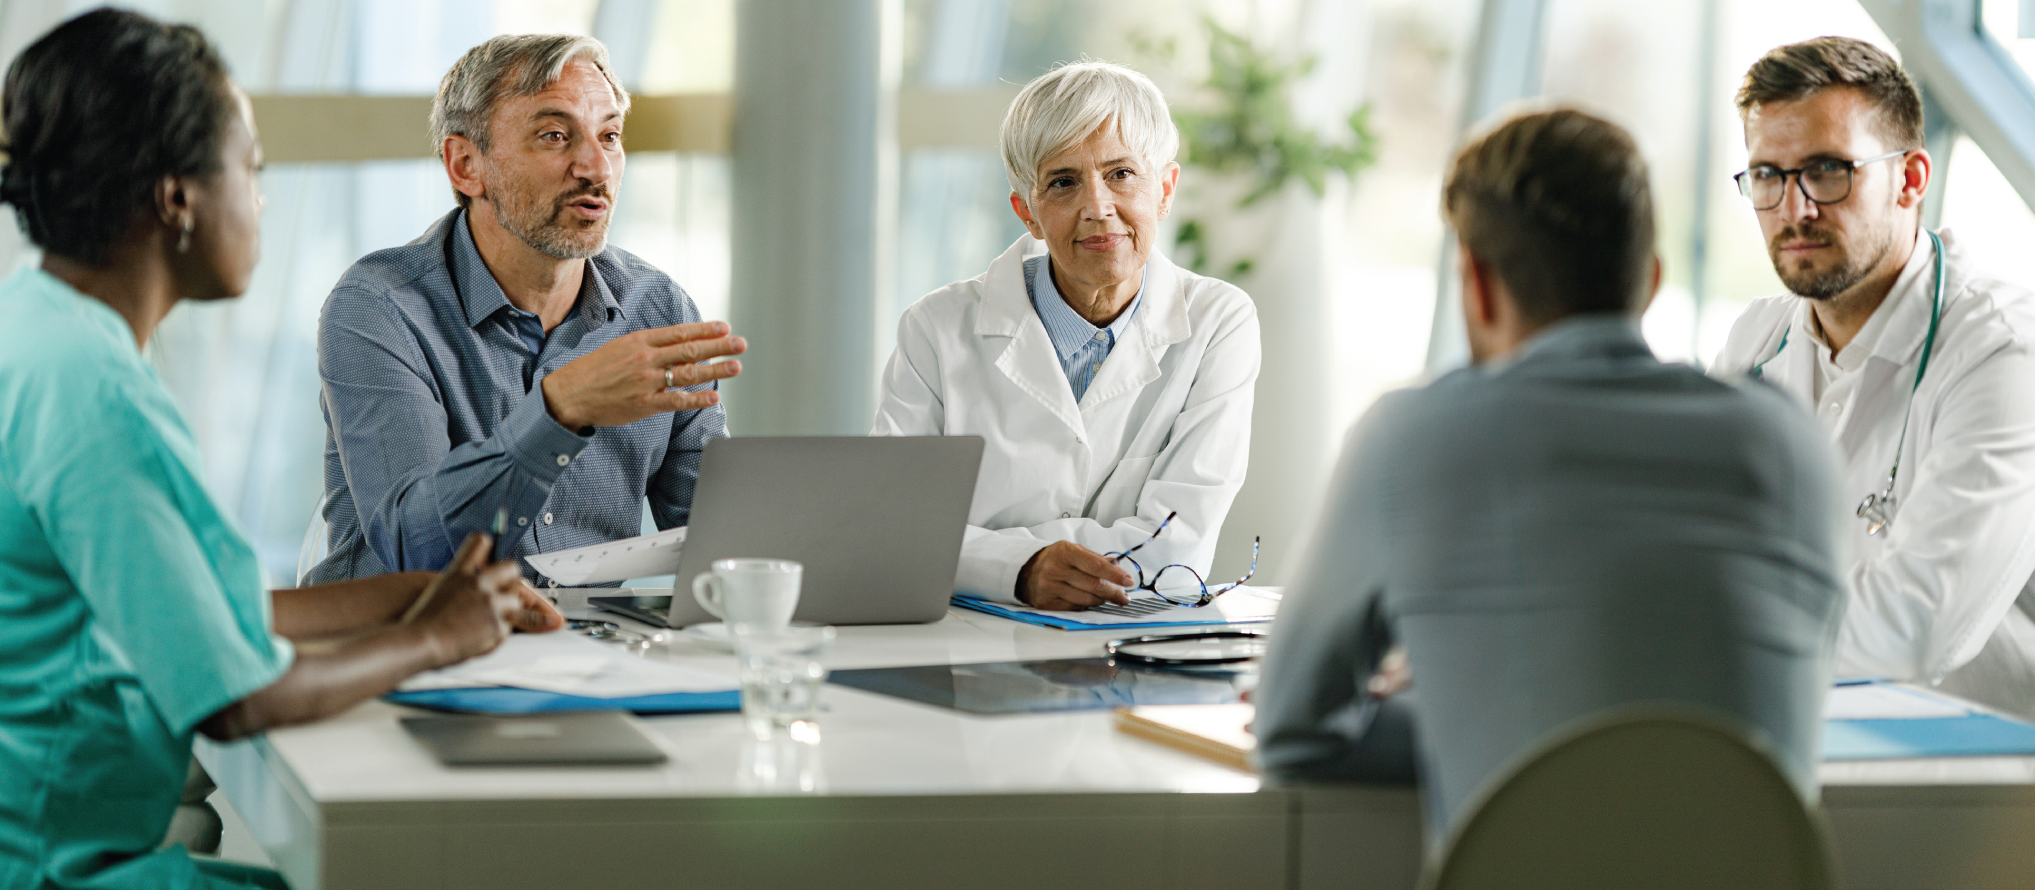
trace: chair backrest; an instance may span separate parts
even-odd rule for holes
[[[330,498],[329,494],[321,498],[314,510],[301,545],[296,570],[296,585],[303,586],[310,571],[327,557],[329,550],[329,525],[322,514]]]
[[[1831,886],[1827,840],[1821,820],[1747,731],[1705,713],[1649,707],[1625,710],[1584,721],[1529,756],[1469,806],[1441,856],[1430,863],[1420,885],[1427,890],[1552,890],[1645,888],[1649,890],[1826,890]]]

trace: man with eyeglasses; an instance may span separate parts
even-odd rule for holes
[[[1837,645],[1838,673],[1928,682],[2018,715],[2035,715],[2035,425],[2035,305],[2027,291],[1980,271],[1950,232],[1933,233],[1921,226],[1921,208],[1933,167],[1924,145],[1921,97],[1913,81],[1887,53],[1859,40],[1828,37],[1776,48],[1752,66],[1737,97],[1750,163],[1736,180],[1756,213],[1776,272],[1790,293],[1756,300],[1738,320],[1712,371],[1759,377],[1809,406],[1838,447],[1849,551],[1847,611]]]

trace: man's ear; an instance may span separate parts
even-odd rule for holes
[[[1013,210],[1032,237],[1043,241],[1046,237],[1042,227],[1035,221],[1027,204],[1016,191],[1011,191],[1009,198]]]
[[[480,173],[481,160],[477,148],[466,137],[454,134],[446,136],[442,146],[443,161],[449,181],[457,191],[471,199],[483,199],[486,195],[485,185]]]
[[[1664,262],[1657,253],[1650,258],[1651,272],[1646,294],[1638,307],[1636,315],[1643,316],[1658,295],[1663,281],[1664,271]]]
[[[1490,326],[1496,322],[1499,310],[1494,277],[1488,268],[1465,247],[1458,244],[1459,268],[1465,316],[1471,323],[1480,327]]]
[[[1933,160],[1925,148],[1918,148],[1907,156],[1899,169],[1902,177],[1896,203],[1903,208],[1920,207],[1933,174]]]

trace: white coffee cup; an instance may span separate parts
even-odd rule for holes
[[[766,629],[781,629],[788,625],[798,602],[803,565],[791,560],[751,558],[714,560],[710,572],[698,574],[691,583],[695,598],[705,610],[731,625],[744,624]]]

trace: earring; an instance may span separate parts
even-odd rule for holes
[[[194,225],[193,221],[188,217],[184,219],[179,239],[176,246],[177,253],[188,253]]]

